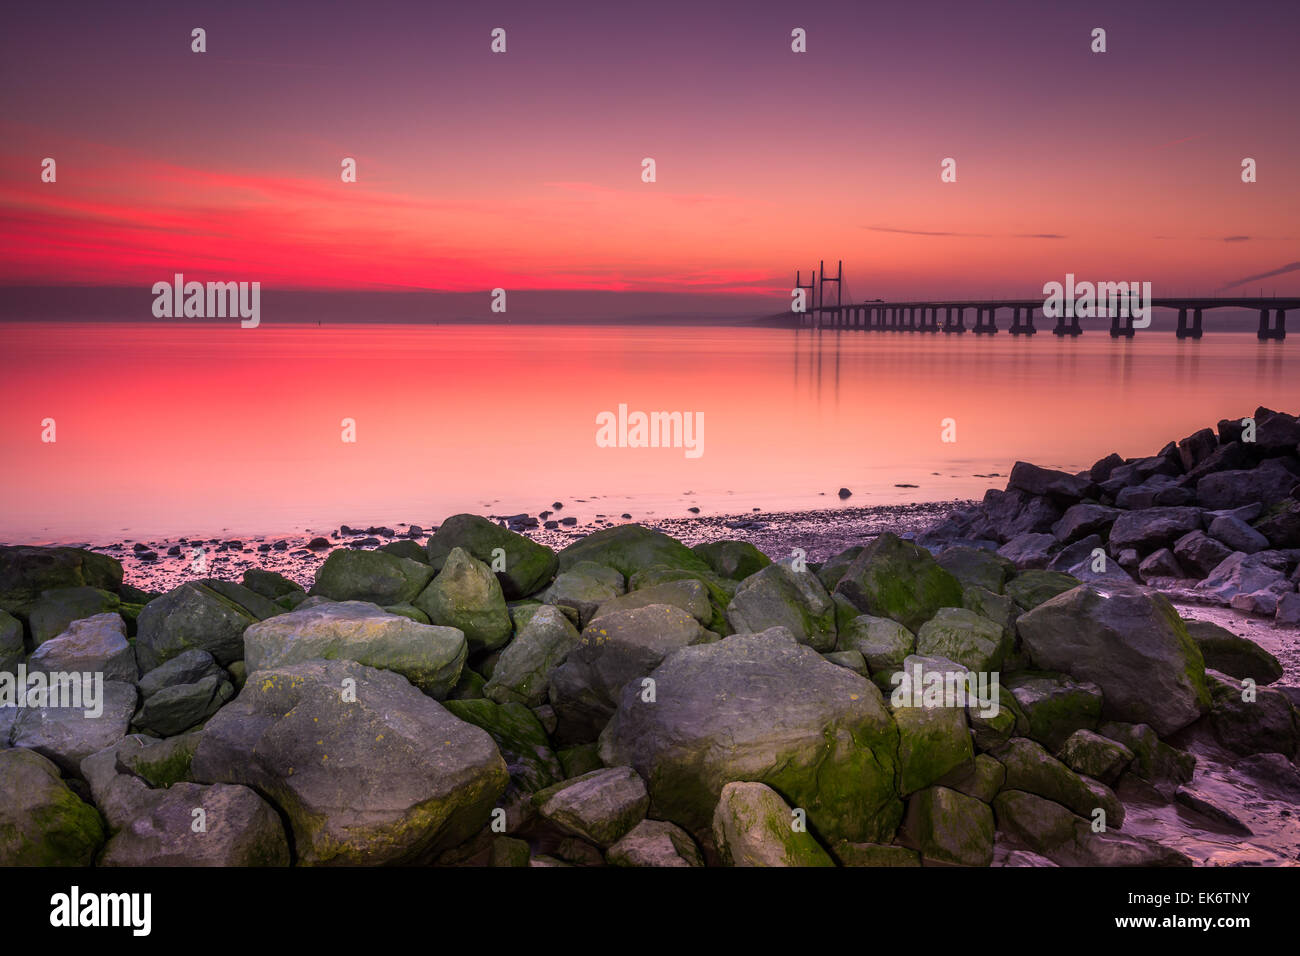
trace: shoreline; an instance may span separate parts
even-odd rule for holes
[[[138,543],[127,539],[111,544],[93,544],[80,540],[38,542],[43,546],[81,547],[122,561],[125,582],[142,590],[164,592],[194,578],[226,577],[237,581],[245,570],[255,567],[276,572],[309,589],[318,568],[335,548],[375,548],[406,540],[422,546],[435,529],[402,523],[351,530],[345,525],[325,530],[219,538],[150,538]],[[512,527],[516,532],[557,551],[594,532],[632,522],[664,532],[690,546],[723,539],[747,541],[774,559],[787,555],[795,548],[803,549],[809,561],[819,562],[851,546],[863,544],[885,531],[918,535],[956,509],[973,505],[974,500],[958,499],[901,504],[792,511],[686,516],[655,520],[595,519],[556,529]],[[192,570],[192,548],[200,543],[205,549],[206,568],[199,573]],[[319,536],[328,539],[329,547],[313,550],[307,545]],[[495,521],[505,521],[504,516],[483,515]],[[154,559],[137,556],[153,553]],[[139,543],[146,551],[133,550]]]

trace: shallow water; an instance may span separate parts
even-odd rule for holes
[[[407,521],[429,526],[458,511],[535,514],[561,500],[568,516],[682,516],[693,506],[705,514],[837,507],[840,486],[851,488],[853,506],[977,497],[988,487],[1002,487],[1015,459],[1078,470],[1110,451],[1143,456],[1226,415],[1246,415],[1259,404],[1296,409],[1298,346],[1224,333],[1181,343],[1166,331],[1118,341],[1094,332],[1069,342],[1044,334],[1026,338],[732,328],[441,325],[278,326],[266,321],[251,331],[232,323],[3,323],[0,330],[6,372],[0,387],[0,541],[100,541],[150,536],[272,533]],[[705,421],[701,457],[689,458],[684,448],[601,448],[596,443],[596,416],[623,403],[631,410],[701,412]],[[346,418],[356,420],[356,443],[340,440]],[[57,442],[40,440],[46,418],[55,419]],[[956,442],[941,441],[943,419],[954,419]]]

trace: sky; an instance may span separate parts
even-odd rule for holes
[[[1300,4],[1289,2],[860,2],[630,3],[226,2],[30,3],[9,9],[0,43],[0,284],[148,286],[181,271],[189,280],[260,280],[264,287],[313,290],[603,290],[701,295],[788,307],[794,271],[842,259],[852,299],[1032,295],[1070,271],[1082,279],[1153,282],[1154,295],[1300,292],[1300,60],[1295,54]],[[357,159],[357,183],[340,181],[342,158]],[[1241,182],[1242,158],[1256,159],[1258,182]],[[206,30],[207,53],[191,52],[192,28]],[[491,53],[491,30],[506,29],[506,53]],[[1093,28],[1106,29],[1107,53],[1091,52]],[[57,182],[41,182],[43,158],[57,160]],[[942,159],[956,160],[956,183],[940,181]],[[791,51],[793,28],[806,30],[807,53]],[[655,159],[656,182],[642,183],[643,158]]]

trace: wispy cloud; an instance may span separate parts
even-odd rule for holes
[[[1300,271],[1300,262],[1293,262],[1270,271],[1245,277],[1230,283],[1226,284],[1222,287],[1221,291],[1227,290],[1250,282],[1273,277],[1294,272]]]

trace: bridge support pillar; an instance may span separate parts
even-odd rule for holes
[[[947,316],[944,328],[944,333],[963,333],[967,330],[964,325],[964,307],[952,307],[947,310]],[[956,316],[955,322],[953,319],[954,312]]]
[[[1110,337],[1115,338],[1123,337],[1132,338],[1135,334],[1135,330],[1133,326],[1133,320],[1131,316],[1121,316],[1121,310],[1117,307],[1112,306],[1113,312],[1111,318]]]
[[[1274,309],[1275,323],[1270,327],[1268,316],[1269,309],[1265,308],[1260,310],[1260,321],[1258,335],[1259,340],[1284,340],[1286,335],[1285,324],[1285,309]]]
[[[1016,335],[1032,335],[1037,333],[1033,323],[1033,315],[1034,311],[1033,307],[1023,308],[1024,316],[1023,322],[1021,318],[1021,308],[1013,308],[1013,320],[1010,330],[1011,334]]]
[[[1083,334],[1079,322],[1078,315],[1072,316],[1068,319],[1063,314],[1057,318],[1057,324],[1053,330],[1053,334],[1060,336],[1068,335],[1073,337]]]
[[[1190,332],[1187,323],[1187,308],[1180,308],[1178,312],[1176,335],[1177,339],[1183,339],[1189,337]]]
[[[995,309],[990,307],[977,307],[977,313],[976,324],[974,330],[975,334],[997,334],[997,329],[995,319]]]

